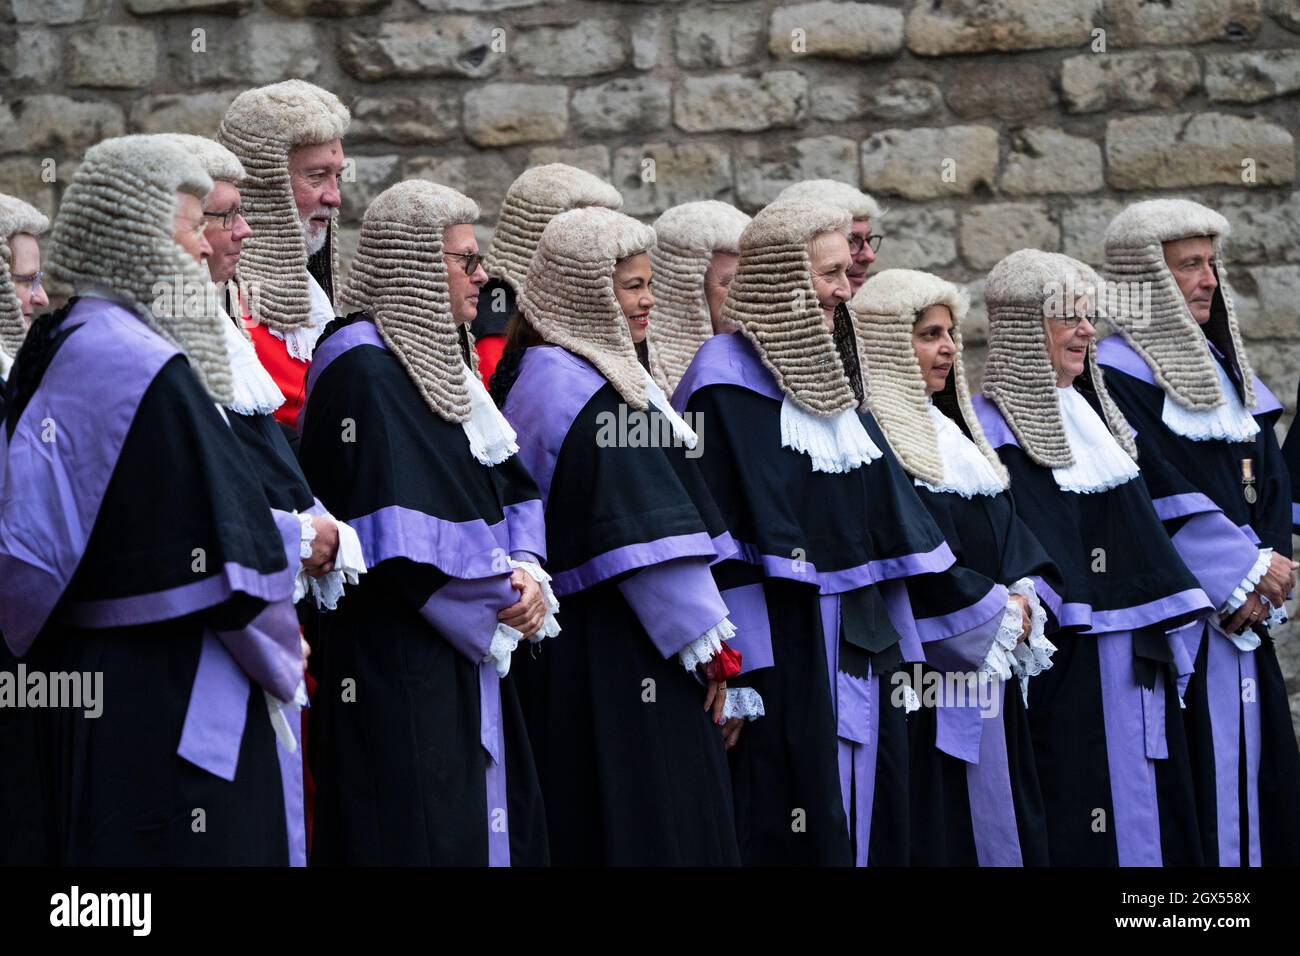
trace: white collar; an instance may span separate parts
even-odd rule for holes
[[[1197,411],[1187,409],[1166,391],[1161,415],[1162,421],[1174,434],[1196,441],[1217,440],[1235,442],[1253,441],[1259,432],[1259,424],[1245,408],[1229,376],[1217,359],[1215,363],[1225,401],[1212,409]]]
[[[259,360],[252,344],[220,306],[224,340],[230,363],[232,380],[232,400],[226,407],[240,415],[271,414],[285,402],[284,395]]]
[[[518,451],[517,437],[516,433],[492,400],[480,379],[468,366],[462,362],[464,381],[471,405],[470,418],[462,423],[462,427],[469,441],[471,453],[482,464],[494,466],[503,462]]]
[[[927,409],[936,430],[938,450],[943,463],[943,481],[937,485],[931,485],[918,478],[914,479],[915,484],[936,492],[953,492],[970,499],[979,494],[993,496],[1006,490],[1006,486],[977,445],[962,432],[959,426],[927,399]]]
[[[807,455],[812,459],[812,470],[830,473],[845,473],[881,457],[882,453],[866,431],[856,409],[849,409],[827,417],[813,414],[786,395],[782,401],[780,418],[782,446]]]
[[[0,378],[8,379],[14,360],[5,352],[3,348],[0,348]]]
[[[1072,386],[1056,388],[1063,431],[1074,460],[1073,465],[1052,469],[1054,480],[1063,490],[1078,493],[1090,493],[1108,490],[1128,482],[1139,475],[1139,469],[1132,459],[1120,446],[1105,423],[1083,396]]]
[[[272,335],[283,341],[290,356],[300,361],[307,362],[311,360],[316,343],[326,326],[336,317],[333,306],[328,296],[309,270],[306,274],[310,305],[310,324],[284,332],[268,327]]]

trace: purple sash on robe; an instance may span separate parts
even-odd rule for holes
[[[371,568],[390,558],[400,557],[435,567],[453,579],[434,592],[419,613],[429,626],[478,667],[480,702],[479,741],[486,754],[485,772],[489,867],[510,866],[504,730],[501,711],[500,680],[494,661],[483,661],[496,628],[498,611],[515,603],[517,595],[509,583],[507,557],[524,551],[544,561],[546,553],[542,500],[533,499],[503,506],[504,519],[491,525],[482,519],[454,522],[399,506],[386,507],[348,521],[358,536],[367,565]],[[301,434],[315,382],[330,364],[351,349],[367,345],[389,351],[372,320],[357,320],[332,334],[314,353],[297,427]]]
[[[0,629],[14,654],[25,655],[59,603],[85,551],[106,490],[142,398],[164,365],[181,352],[152,331],[124,305],[88,296],[74,305],[63,325],[74,330],[55,355],[0,458]],[[262,614],[241,631],[205,635],[177,754],[227,781],[233,779],[243,732],[250,676],[283,700],[291,700],[302,675],[298,623],[291,604],[299,531],[295,520],[290,544],[288,527],[280,527],[289,559],[285,570],[264,574],[231,562],[215,575],[189,585],[119,599],[73,602],[60,609],[60,619],[80,627],[116,627],[173,619],[223,602],[236,590],[269,602]],[[295,820],[287,820],[292,844]]]
[[[517,379],[502,411],[521,438],[519,456],[540,489],[543,506],[547,502],[557,460],[575,419],[607,381],[597,369],[582,358],[558,346],[537,346],[526,350]],[[714,538],[701,532],[628,545],[597,555],[579,566],[555,573],[552,586],[558,597],[579,592],[625,572],[685,558],[708,558],[711,564],[735,555],[736,546],[726,532]]]
[[[889,580],[925,573],[943,571],[952,565],[955,559],[946,540],[929,552],[875,559],[858,566],[824,571],[808,560],[762,553],[758,547],[748,542],[735,541],[735,545],[742,560],[762,567],[767,576],[784,578],[803,583],[816,583],[821,595],[837,594]],[[702,345],[673,395],[673,405],[679,412],[684,410],[692,394],[704,387],[722,384],[738,386],[779,402],[783,400],[783,394],[749,342],[739,333],[714,335]]]

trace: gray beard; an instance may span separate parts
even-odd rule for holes
[[[306,253],[308,257],[316,254],[323,248],[328,238],[329,232],[328,226],[316,232],[312,231],[309,226],[310,219],[300,219],[300,229],[303,237]]]

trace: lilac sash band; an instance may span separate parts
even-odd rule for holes
[[[774,664],[770,625],[763,584],[751,584],[722,591],[721,596],[727,607],[729,618],[736,627],[737,634],[730,642],[731,647],[742,654],[742,675]]]
[[[306,867],[306,846],[303,753],[301,735],[301,708],[291,701],[283,706],[282,710],[297,744],[297,750],[291,754],[277,738],[276,747],[280,767],[289,845],[289,865],[295,867]]]
[[[1203,620],[1197,620],[1167,633],[1167,641],[1172,655],[1178,695],[1180,700],[1184,699],[1189,682],[1194,670],[1194,663],[1199,652],[1200,642],[1208,624]]]
[[[819,598],[823,632],[824,648],[830,680],[830,691],[837,724],[837,755],[842,802],[852,831],[854,864],[862,868],[868,864],[878,741],[879,678],[869,671],[867,680],[841,673],[838,667],[840,595],[824,595]]]
[[[234,781],[247,712],[248,696],[252,688],[249,679],[214,633],[208,631],[204,636],[177,753],[191,763],[227,781]]]
[[[1023,863],[1011,784],[1002,707],[997,707],[992,715],[980,718],[985,725],[980,735],[978,760],[966,764],[968,795],[973,836],[979,866],[1021,867]],[[1002,681],[995,681],[995,693],[1002,695],[1003,707],[1008,688]],[[1020,692],[1013,682],[1011,693]]]
[[[0,459],[0,631],[15,656],[25,656],[62,596],[83,555],[108,484],[143,396],[165,363],[180,353],[127,309],[106,300],[87,297],[76,303],[65,320],[64,329],[76,327],[53,358]]]
[[[913,614],[905,583],[900,580],[890,580],[880,583],[879,588],[891,623],[901,636],[899,646],[904,662],[920,662],[926,659]]]
[[[489,863],[490,867],[510,867],[510,853],[506,775],[506,756],[500,694],[500,679],[492,663],[488,661],[479,667],[480,703],[480,741],[486,753],[485,783],[486,787]]]
[[[1134,670],[1131,632],[1124,631],[1100,636],[1096,643],[1100,669],[1101,691],[1113,817],[1109,822],[1115,835],[1120,866],[1162,866],[1162,858],[1155,772],[1152,742],[1157,735],[1162,749],[1164,745],[1163,707],[1157,708],[1153,698],[1160,695],[1159,684],[1154,694],[1138,684]]]
[[[1243,866],[1240,836],[1240,740],[1245,737],[1246,754],[1248,831],[1248,862],[1252,867],[1261,865],[1258,823],[1258,777],[1261,743],[1259,691],[1255,651],[1240,651],[1223,635],[1207,626],[1206,688],[1209,705],[1215,770],[1216,822],[1220,866]]]
[[[853,824],[855,866],[868,865],[879,739],[880,706],[896,706],[891,697],[896,687],[886,688],[878,675],[869,668],[866,680],[840,672],[838,665],[840,618],[840,598],[837,593],[819,596],[824,645],[837,728],[837,751],[842,799],[847,817]],[[905,587],[899,582],[887,582],[880,587],[891,622],[902,638],[899,646],[906,661],[922,660],[921,643],[917,635]]]
[[[985,684],[998,704],[986,714],[981,704],[982,667],[1004,616],[1008,596],[1004,586],[996,585],[982,601],[949,617],[973,625],[963,633],[926,642],[923,647],[928,663],[945,676],[961,675],[961,684],[942,682],[936,701],[936,749],[966,763],[967,792],[977,857],[981,866],[1023,866],[1011,787],[1002,704],[1005,700],[1006,686],[997,679]],[[928,619],[917,621],[918,630]]]

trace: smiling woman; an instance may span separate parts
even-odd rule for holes
[[[521,295],[522,314],[545,343],[527,349],[503,410],[519,433],[520,456],[538,482],[546,509],[550,569],[564,604],[561,638],[519,661],[520,686],[545,798],[552,860],[567,865],[736,865],[739,861],[724,746],[718,724],[724,712],[733,623],[708,568],[735,550],[688,449],[699,441],[673,409],[636,351],[651,306],[649,250],[656,238],[650,227],[604,207],[562,212],[547,223]],[[673,433],[679,441],[607,440],[608,421],[635,415],[651,434]]]
[[[1092,330],[1088,321],[1053,304],[1052,289],[1097,290],[1101,280],[1088,266],[1062,255],[1023,249],[1003,259],[988,276],[985,292],[990,328],[984,394],[973,402],[983,429],[1008,471],[1022,516],[1062,572],[1062,590],[1040,585],[1039,593],[1060,632],[1053,668],[1029,684],[1029,720],[1046,812],[1050,857],[1052,865],[1197,865],[1203,859],[1185,727],[1176,719],[1192,665],[1185,651],[1166,634],[1209,613],[1210,601],[1171,543],[1137,467],[1133,431],[1113,401],[1092,355]]]

